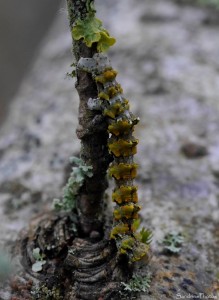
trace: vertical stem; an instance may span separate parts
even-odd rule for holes
[[[77,70],[77,77],[76,88],[78,92],[80,100],[79,109],[79,125],[77,129],[77,135],[81,142],[81,147],[80,154],[85,164],[93,167],[93,178],[86,178],[86,179],[80,191],[77,203],[77,207],[78,211],[80,228],[82,235],[86,236],[90,236],[92,233],[97,232],[102,235],[103,231],[103,200],[104,192],[107,186],[106,173],[109,165],[110,159],[107,147],[107,141],[108,137],[106,120],[102,116],[101,112],[93,111],[89,110],[87,106],[87,102],[89,98],[97,98],[97,88],[96,84],[89,73]],[[87,2],[93,2],[93,0],[83,0],[79,1],[73,0],[67,0],[70,28],[72,30],[74,23],[79,19],[85,19],[87,12]],[[73,52],[76,62],[76,66],[80,57],[92,57],[97,51],[95,43],[90,49],[82,40],[77,41],[73,40]]]

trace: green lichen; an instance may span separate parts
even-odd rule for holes
[[[32,271],[34,272],[38,272],[42,271],[43,267],[43,266],[46,262],[47,261],[43,258],[45,258],[45,254],[41,254],[40,252],[40,248],[34,248],[33,251],[33,256],[35,260],[35,264],[34,262],[32,266]]]
[[[88,13],[86,18],[82,20],[78,19],[75,23],[72,30],[72,36],[74,40],[80,40],[82,39],[85,44],[89,47],[93,47],[91,46],[95,43],[97,43],[97,51],[100,52],[104,52],[108,50],[110,46],[114,45],[116,41],[115,38],[111,37],[109,33],[106,29],[104,29],[102,25],[102,21],[95,17],[95,13],[91,12],[89,13]]]
[[[84,164],[84,162],[80,159],[76,157],[70,157],[70,162],[75,164],[77,166],[73,167],[72,166],[72,171],[69,178],[67,183],[63,190],[63,195],[62,199],[54,199],[53,202],[53,206],[56,210],[60,210],[71,211],[76,208],[76,200],[79,193],[79,190],[83,184],[86,177],[93,177],[92,166],[88,166]]]
[[[61,296],[60,288],[56,286],[52,287],[51,289],[49,288],[44,284],[40,286],[35,286],[31,293],[33,297],[33,299],[38,300],[62,300],[64,299],[62,295]]]
[[[147,292],[150,286],[151,278],[151,276],[149,275],[144,277],[140,276],[134,274],[128,283],[121,282],[121,284],[124,288],[124,290],[132,292]]]
[[[170,252],[175,254],[179,253],[181,249],[184,242],[184,237],[181,233],[171,232],[173,233],[168,233],[164,238],[162,242],[164,246],[164,249]]]

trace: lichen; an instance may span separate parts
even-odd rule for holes
[[[135,178],[137,174],[137,169],[138,165],[134,163],[132,164],[124,163],[120,163],[118,164],[114,164],[110,167],[109,172],[109,174],[117,180],[131,180]]]
[[[151,275],[149,274],[146,276],[141,276],[134,274],[131,279],[127,283],[123,282],[121,282],[122,288],[123,286],[123,291],[129,292],[127,293],[129,294],[133,292],[135,293],[138,292],[148,292],[148,290],[150,287],[151,279]],[[126,296],[128,296],[127,294]]]
[[[120,84],[115,80],[117,73],[111,66],[108,57],[102,54],[96,54],[91,58],[83,58],[79,60],[78,69],[91,73],[92,77],[96,83],[99,98],[90,100],[89,101],[91,109],[99,109],[107,119],[109,136],[108,141],[108,150],[113,156],[114,160],[109,168],[109,175],[115,179],[116,184],[116,188],[113,192],[112,199],[116,204],[113,215],[114,217],[114,223],[111,231],[110,238],[115,240],[118,250],[118,255],[126,255],[130,263],[140,260],[148,261],[150,249],[149,243],[151,236],[147,230],[138,232],[135,222],[139,218],[138,213],[140,207],[138,204],[137,187],[132,183],[137,174],[137,164],[133,162],[133,156],[137,151],[138,140],[134,138],[132,134],[134,127],[139,121],[129,110],[129,102],[123,95],[123,90]]]
[[[137,187],[135,186],[120,186],[119,188],[115,189],[112,195],[112,200],[118,204],[125,204],[130,202],[137,203],[138,199],[137,191]]]
[[[39,286],[35,286],[33,290],[31,292],[32,297],[33,295],[33,299],[38,300],[63,300],[64,298],[61,294],[60,288],[56,286],[52,287],[53,288],[49,288],[45,285],[47,284],[43,284]]]
[[[82,40],[88,47],[92,47],[93,43],[97,43],[97,51],[100,52],[104,52],[108,50],[110,46],[114,45],[116,41],[115,38],[111,37],[109,33],[106,29],[104,29],[102,25],[102,21],[95,17],[95,15],[93,12],[89,12],[86,18],[82,20],[83,19],[77,19],[72,29],[72,36],[74,40]]]
[[[172,253],[176,254],[180,252],[181,249],[184,242],[184,236],[180,233],[175,232],[171,232],[171,233],[166,234],[162,242],[163,246],[164,244],[164,249],[171,253]]]
[[[80,188],[83,184],[86,177],[92,177],[93,175],[92,168],[93,170],[92,166],[88,166],[84,164],[84,162],[80,159],[76,157],[70,157],[70,162],[75,164],[77,166],[73,167],[72,166],[72,171],[69,178],[67,183],[63,190],[63,195],[62,199],[54,199],[53,202],[53,206],[56,210],[60,210],[71,211],[76,207],[76,200],[79,193]]]
[[[32,266],[32,271],[34,272],[38,272],[42,271],[43,267],[43,266],[46,262],[45,258],[45,254],[41,253],[40,252],[40,248],[34,248],[33,251],[33,256],[35,260],[35,261]]]
[[[127,140],[121,139],[114,141],[114,139],[110,140],[109,140],[108,146],[110,151],[111,152],[117,157],[121,157],[121,156],[125,157],[133,155],[137,153],[137,148],[138,140]]]
[[[128,120],[119,120],[116,122],[112,122],[108,127],[108,131],[116,136],[118,136],[122,134],[127,134],[131,132],[134,125],[133,123]]]
[[[107,70],[106,68],[105,72],[102,72],[104,73],[100,75],[95,77],[95,81],[100,83],[105,84],[107,82],[114,80],[117,74],[117,71],[116,71],[112,69]]]
[[[136,219],[138,218],[138,214],[136,213],[140,210],[140,206],[136,204],[131,203],[121,206],[117,206],[114,210],[114,217],[116,221],[123,219]]]
[[[129,109],[129,105],[127,100],[123,100],[122,104],[119,98],[118,100],[117,97],[115,100],[111,100],[108,106],[104,109],[103,114],[103,115],[111,118],[114,119],[121,114],[125,112],[125,111]],[[119,133],[123,133],[121,127]],[[119,120],[115,122],[115,123],[119,122]],[[108,126],[109,132],[110,130]],[[111,133],[113,133],[112,131]],[[118,129],[117,130],[118,132]]]

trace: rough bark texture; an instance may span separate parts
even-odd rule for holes
[[[78,92],[80,100],[79,109],[79,125],[77,129],[77,135],[81,142],[81,147],[80,154],[85,163],[86,164],[93,167],[93,177],[86,179],[84,184],[81,189],[77,205],[78,210],[81,233],[87,236],[99,235],[102,236],[103,232],[103,200],[104,192],[107,186],[106,173],[110,160],[110,158],[107,147],[107,140],[108,136],[107,129],[107,125],[105,120],[102,116],[100,112],[92,111],[87,108],[87,102],[89,98],[97,98],[97,88],[95,83],[88,72],[77,71],[77,79],[76,88]],[[67,0],[67,3],[69,15],[70,29],[72,29],[74,23],[78,18],[83,19],[86,15],[87,11],[86,4],[87,1],[79,1]],[[92,57],[96,52],[96,44],[89,48],[81,41],[73,41],[73,53],[77,64],[80,57]]]

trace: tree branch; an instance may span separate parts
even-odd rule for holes
[[[109,166],[110,158],[107,147],[107,141],[108,137],[106,120],[102,116],[101,112],[91,111],[87,106],[88,98],[97,98],[97,88],[96,84],[89,73],[77,70],[76,71],[77,80],[76,85],[80,100],[79,109],[79,125],[77,129],[77,135],[81,142],[81,149],[80,154],[85,164],[93,167],[93,178],[86,178],[84,184],[80,190],[77,206],[79,217],[80,228],[83,236],[98,235],[102,236],[103,232],[103,198],[106,187],[107,187],[106,172]],[[88,12],[88,9],[93,1],[83,1],[67,0],[70,27],[71,32],[75,22],[79,19],[83,20],[86,16]],[[80,41],[73,40],[73,52],[76,62],[76,66],[80,57],[92,57],[97,51],[96,44],[93,44],[92,47],[87,47],[83,41],[79,40]]]

